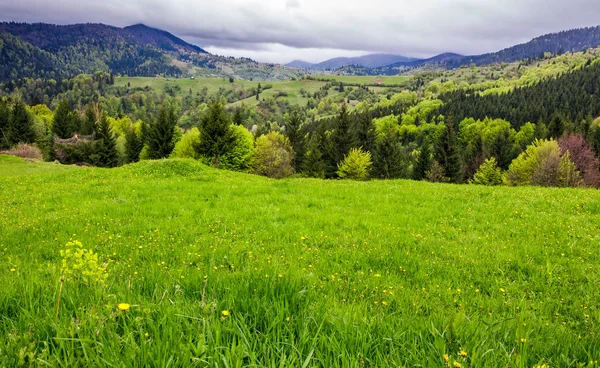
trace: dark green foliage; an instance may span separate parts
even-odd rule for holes
[[[92,135],[96,129],[96,125],[98,118],[97,113],[90,103],[86,108],[84,117],[82,121],[81,126],[79,133],[83,135]]]
[[[101,167],[116,167],[118,164],[118,153],[116,147],[116,140],[105,115],[100,121],[97,127],[96,135],[96,139],[93,143],[94,148],[94,152],[91,156],[91,162],[95,165]]]
[[[505,171],[509,166],[513,159],[517,157],[519,153],[510,137],[510,132],[507,130],[502,130],[499,134],[495,136],[489,147],[489,156],[495,157],[498,167]]]
[[[427,173],[431,168],[432,164],[432,160],[431,156],[432,154],[431,149],[431,145],[427,139],[426,139],[423,144],[420,150],[413,172],[413,180],[423,180],[427,177]]]
[[[325,173],[326,165],[323,154],[323,137],[315,132],[307,142],[306,151],[302,166],[302,174],[307,177],[320,178],[325,178]]]
[[[17,99],[14,104],[10,115],[8,131],[8,141],[11,146],[20,143],[34,143],[36,137],[33,128],[33,123],[32,118],[27,110],[25,105],[21,99]]]
[[[397,135],[393,134],[386,134],[375,146],[373,157],[373,176],[382,179],[392,179],[396,178],[407,177],[407,172],[408,156],[399,141]]]
[[[242,126],[244,122],[244,118],[242,108],[238,107],[236,107],[234,111],[233,120],[233,124]]]
[[[174,138],[175,131],[178,119],[173,106],[164,105],[159,112],[158,118],[154,123],[150,125],[147,131],[147,136],[146,140],[148,147],[148,154],[150,159],[158,159],[167,158],[173,150],[175,145]]]
[[[352,135],[354,140],[354,146],[363,148],[363,150],[371,152],[373,151],[375,144],[375,126],[370,111],[360,113],[353,115],[351,130]]]
[[[451,123],[447,123],[442,132],[442,134],[436,143],[434,153],[434,157],[444,171],[445,175],[451,182],[458,183],[462,182],[462,170],[460,156],[458,152],[456,138],[453,127]]]
[[[199,154],[213,159],[215,167],[219,168],[219,158],[223,155],[229,152],[234,141],[233,131],[231,128],[231,123],[230,118],[220,102],[216,100],[210,107],[208,113],[199,126],[200,134],[200,143],[197,148]]]
[[[8,104],[4,101],[0,99],[0,149],[9,148],[8,132],[10,117],[10,110]]]
[[[557,77],[543,80],[532,86],[519,88],[507,93],[482,95],[468,90],[458,90],[440,97],[445,103],[437,112],[455,121],[461,121],[466,118],[471,117],[477,120],[482,120],[488,117],[493,119],[500,118],[509,121],[515,130],[528,122],[548,122],[549,137],[560,137],[565,127],[564,121],[583,121],[587,116],[600,117],[600,62],[591,65]],[[540,131],[537,138],[545,138],[540,136],[544,132]]]
[[[304,157],[305,151],[305,137],[303,131],[301,127],[302,121],[300,114],[296,108],[291,113],[287,120],[285,127],[285,133],[289,140],[293,150],[294,151],[293,166],[298,172],[302,166],[302,162]]]
[[[128,129],[125,136],[126,140],[125,149],[126,158],[126,162],[129,163],[138,162],[140,158],[140,154],[143,148],[144,144],[142,138],[138,135],[134,129]]]
[[[69,138],[73,136],[72,124],[71,122],[72,112],[68,102],[66,99],[61,100],[54,113],[52,128],[53,133],[58,137],[62,139]]]
[[[348,106],[344,103],[341,108],[338,116],[334,124],[333,131],[331,134],[331,157],[334,161],[331,163],[337,168],[337,164],[341,162],[348,153],[352,147],[353,142],[352,135],[350,131],[350,115],[348,112]]]

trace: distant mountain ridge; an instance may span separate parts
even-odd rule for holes
[[[535,59],[545,53],[558,54],[565,52],[576,52],[600,46],[600,26],[563,31],[544,35],[533,39],[529,42],[513,46],[496,52],[477,55],[467,56],[451,53],[441,54],[428,59],[405,62],[399,62],[380,67],[372,68],[365,67],[361,68],[356,68],[352,71],[345,68],[348,73],[372,75],[384,75],[397,74],[408,69],[424,67],[433,67],[441,69],[452,69],[467,65],[474,64],[478,66],[504,62],[509,63],[526,59]]]
[[[409,62],[416,61],[417,59],[399,55],[387,54],[369,54],[358,57],[342,57],[334,58],[318,63],[311,63],[300,60],[295,60],[285,65],[287,66],[321,71],[338,69],[339,68],[350,65],[355,65],[370,68],[374,68],[381,67],[400,62]]]

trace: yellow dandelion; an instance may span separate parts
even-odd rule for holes
[[[526,341],[526,338],[521,338],[520,342],[521,340],[521,343],[526,343],[527,339]]]
[[[500,292],[503,293],[505,293],[505,289],[504,288],[500,288]]]
[[[228,317],[230,314],[231,313],[227,310],[223,310],[222,312],[221,310],[221,315],[224,317]]]
[[[448,354],[444,354],[443,357],[444,361],[448,362],[449,360],[449,356]]]
[[[286,321],[289,322],[290,321],[290,317],[286,317]]]
[[[468,353],[467,355],[467,352],[461,349],[459,353],[459,355],[463,357],[467,357]]]
[[[130,304],[126,303],[119,303],[117,306],[118,310],[121,311],[128,311],[130,308]]]
[[[149,333],[147,332],[143,335],[147,338],[149,337]]]
[[[453,367],[459,368],[462,367],[462,364],[456,361],[453,363]]]
[[[17,270],[15,268],[11,268],[10,271],[10,272],[14,272]]]

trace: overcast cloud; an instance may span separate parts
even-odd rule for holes
[[[475,54],[496,51],[547,33],[600,24],[600,1],[596,0],[375,0],[215,0],[105,0],[101,2],[89,0],[66,0],[54,1],[32,0],[0,0],[0,20],[7,20],[64,24],[88,22],[98,22],[119,26],[141,23],[166,30],[213,53],[249,57],[261,61],[286,63],[295,58],[315,62],[338,56],[354,56],[370,53],[390,53],[416,57],[426,57],[445,52]]]

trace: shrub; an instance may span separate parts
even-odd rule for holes
[[[570,136],[563,136],[558,142],[562,154],[569,153],[571,159],[579,172],[580,172],[585,185],[591,187],[597,187],[600,183],[600,163],[593,150],[585,141],[584,137],[577,135],[572,135]]]
[[[445,182],[449,182],[451,180],[447,177],[446,177],[444,168],[436,159],[432,164],[430,169],[426,172],[426,177],[428,181],[433,182],[441,183]]]
[[[565,187],[572,186],[577,186],[581,184],[581,177],[575,165],[571,160],[568,151],[562,156],[558,143],[554,140],[537,140],[531,145],[527,149],[512,162],[507,172],[506,179],[507,184],[512,185],[531,185]]]
[[[251,165],[252,171],[256,174],[274,178],[283,178],[293,174],[292,162],[293,158],[293,154],[290,142],[285,136],[277,132],[271,132],[266,135],[260,136],[256,141],[256,146],[254,155],[251,161]]]
[[[220,164],[222,168],[235,171],[248,171],[254,152],[254,137],[244,126],[232,125],[231,127],[233,138],[233,142],[230,148],[230,150],[221,157]]]
[[[502,171],[498,168],[496,158],[492,157],[484,161],[475,174],[472,183],[474,184],[492,186],[498,185],[502,184]]]
[[[182,138],[177,142],[172,153],[171,152],[170,158],[188,158],[199,159],[200,156],[195,148],[200,144],[200,132],[198,128],[192,128],[192,129],[183,134]]]
[[[353,148],[339,165],[337,173],[340,178],[354,180],[367,180],[369,177],[372,164],[371,157],[371,153],[362,151],[360,148]]]
[[[25,159],[38,160],[43,160],[44,156],[40,149],[34,145],[28,144],[17,144],[17,145],[8,150],[0,152],[2,154],[6,154],[15,156],[20,157]]]

